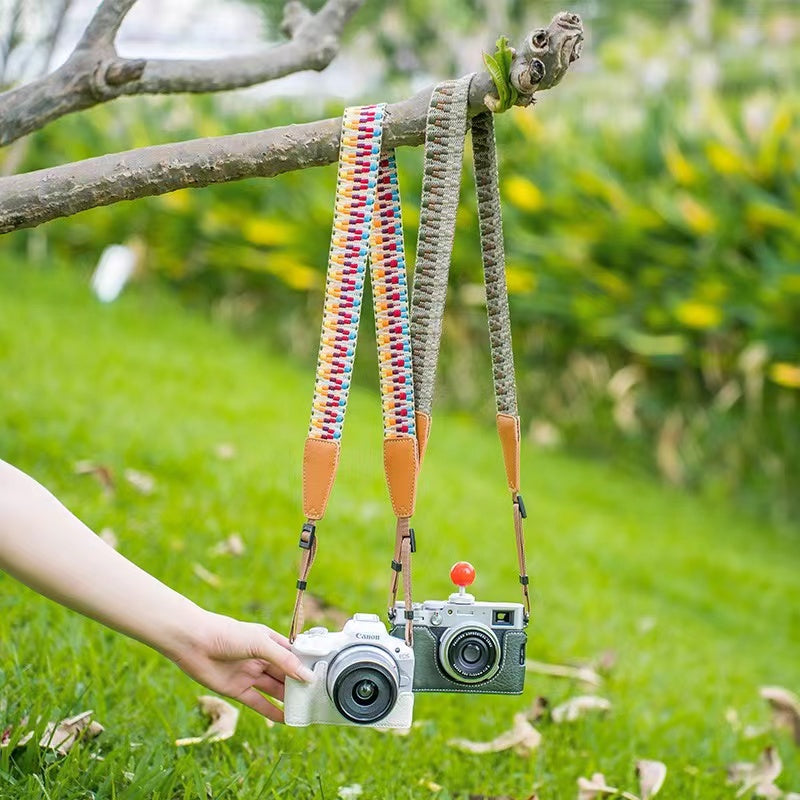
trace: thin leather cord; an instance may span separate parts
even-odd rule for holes
[[[413,613],[412,590],[411,561],[411,538],[410,521],[408,517],[398,517],[397,521],[392,573],[390,587],[390,597],[388,606],[390,619],[394,619],[397,594],[401,573],[403,580],[405,615],[405,640],[410,647],[413,643]]]
[[[306,582],[315,558],[317,546],[316,538],[313,535],[309,540],[310,546],[303,553],[299,570],[297,593],[291,622],[289,639],[292,643],[298,634],[302,631],[304,620],[304,613],[303,600]]]

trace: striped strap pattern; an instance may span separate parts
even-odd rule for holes
[[[340,440],[349,396],[367,265],[370,261],[383,409],[384,437],[415,436],[413,380],[408,312],[408,297],[397,172],[393,152],[381,158],[382,105],[348,108],[344,112],[334,219],[326,284],[325,302],[309,433],[310,438]]]
[[[335,207],[326,283],[326,290],[312,410],[304,459],[304,506],[307,517],[299,544],[303,548],[290,633],[292,642],[303,626],[303,597],[317,548],[316,523],[322,516],[335,475],[353,371],[367,264],[370,264],[384,431],[384,461],[388,487],[398,518],[398,539],[407,588],[406,602],[410,605],[410,534],[408,524],[416,488],[416,465],[407,477],[403,468],[400,483],[408,495],[397,501],[393,492],[398,476],[392,472],[386,458],[387,440],[406,439],[389,445],[416,458],[416,435],[407,282],[397,170],[393,151],[381,156],[382,127],[384,104],[344,109]],[[314,489],[312,502],[306,503],[307,489]]]

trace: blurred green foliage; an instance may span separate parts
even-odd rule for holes
[[[786,9],[754,16],[729,10],[715,19],[711,43],[697,40],[683,17],[657,25],[628,15],[588,58],[590,68],[569,77],[534,110],[514,109],[497,120],[510,289],[522,410],[532,441],[656,468],[667,480],[722,496],[746,498],[771,516],[786,517],[800,512],[800,91],[800,17]],[[145,246],[147,268],[238,326],[267,326],[277,346],[310,361],[315,356],[335,178],[334,166],[265,180],[251,180],[96,210],[7,238],[12,246],[36,255],[50,248],[70,258],[95,260],[104,245],[137,237]],[[259,112],[222,112],[213,98],[125,100],[56,122],[32,137],[28,169],[165,140],[222,134],[303,120],[310,112],[299,102],[278,102]],[[492,405],[473,189],[465,185],[459,215],[440,380],[445,402],[490,417]],[[399,152],[408,251],[413,254],[419,213],[421,151]],[[367,363],[361,379],[371,381],[374,371]]]

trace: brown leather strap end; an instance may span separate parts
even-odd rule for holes
[[[513,492],[518,492],[520,485],[520,421],[518,416],[500,413],[497,417],[497,428],[502,447],[505,467],[509,489]]]
[[[308,437],[305,442],[303,457],[303,475],[302,479],[303,509],[304,514],[308,519],[315,520],[321,519],[324,514],[337,469],[340,448],[338,442],[331,440],[325,440]]]
[[[415,437],[385,438],[383,444],[384,466],[391,502],[395,515],[399,517],[409,517],[413,515],[415,502],[418,465],[417,452],[417,443]]]
[[[430,415],[424,412],[415,411],[415,420],[418,449],[418,461],[421,466],[427,445],[432,420]]]

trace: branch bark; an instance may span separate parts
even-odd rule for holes
[[[338,159],[341,117],[310,123],[280,127],[256,132],[201,139],[137,149],[0,179],[0,234],[28,227],[103,205],[195,187],[253,177],[269,177],[295,170],[332,163]],[[538,29],[524,39],[523,44],[513,57],[509,78],[519,95],[518,105],[530,105],[537,90],[555,87],[579,54],[584,32],[579,16],[565,12],[555,16],[548,29]],[[404,101],[387,106],[382,142],[387,149],[421,144],[424,140],[427,112],[432,89],[427,89]],[[469,111],[471,116],[497,105],[492,78],[484,72],[475,75],[470,86]]]
[[[254,177],[271,177],[290,171],[329,164],[338,159],[341,118],[337,117],[305,124],[296,124],[255,132],[199,139],[132,150],[0,179],[0,234],[36,225],[98,206],[170,192],[181,188],[196,187]],[[384,147],[415,146],[423,143],[431,87],[408,99],[387,106],[383,137]],[[470,115],[486,110],[483,97],[493,88],[488,74],[478,74],[470,88]]]
[[[297,0],[289,3],[285,27],[293,38],[260,54],[203,60],[128,59],[117,56],[114,43],[119,26],[135,0],[104,0],[89,24],[76,48],[64,64],[46,77],[0,95],[0,145],[5,145],[61,116],[125,95],[188,92],[213,92],[255,85],[304,70],[322,70],[332,61],[338,51],[343,29],[365,0],[329,0],[317,14],[305,13]]]

